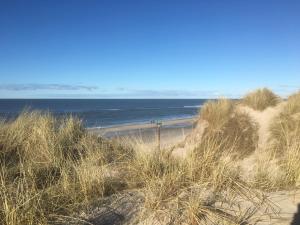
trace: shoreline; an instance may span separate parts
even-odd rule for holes
[[[95,127],[86,127],[87,130],[104,129],[110,129],[123,127],[132,126],[137,126],[141,125],[141,126],[149,124],[152,124],[149,122],[153,120],[147,120],[145,121],[139,121],[135,122],[121,123],[112,125]],[[160,119],[156,119],[153,121],[159,121],[163,122],[164,126],[166,124],[172,123],[176,123],[181,121],[185,122],[183,121],[195,120],[196,122],[196,117],[198,116],[194,115],[196,116],[186,117],[181,117],[168,119],[164,119],[158,120]]]
[[[122,124],[105,127],[95,127],[85,128],[90,132],[91,132],[104,135],[110,132],[123,132],[136,130],[153,129],[157,127],[156,125],[149,122],[147,123],[134,123]],[[162,129],[165,128],[171,129],[182,128],[192,126],[195,121],[196,123],[196,117],[191,117],[189,118],[170,119],[168,120],[160,120],[162,123]]]

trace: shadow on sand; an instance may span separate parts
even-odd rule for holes
[[[294,214],[293,220],[291,224],[292,225],[300,225],[300,204],[298,204],[298,208],[297,213]]]

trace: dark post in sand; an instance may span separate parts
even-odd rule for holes
[[[161,137],[160,139],[161,134],[161,130],[162,122],[157,120],[152,120],[151,122],[152,124],[156,124],[157,128],[157,135],[158,149],[160,152],[160,141]]]

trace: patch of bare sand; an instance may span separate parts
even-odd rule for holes
[[[299,190],[297,191],[281,191],[269,193],[267,195],[268,198],[274,205],[278,210],[278,214],[271,214],[269,215],[266,213],[259,217],[258,216],[258,220],[257,225],[293,225],[300,224],[300,218],[299,220],[300,212],[300,192]]]

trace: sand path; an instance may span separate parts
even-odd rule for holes
[[[274,215],[270,216],[268,215],[262,216],[257,224],[258,225],[296,225],[300,224],[300,192],[299,190],[297,191],[281,191],[270,193],[268,195],[268,199],[272,201],[274,205],[274,207],[278,208],[279,212],[278,215]]]
[[[259,138],[258,143],[258,149],[264,149],[267,145],[267,144],[270,134],[269,130],[275,117],[278,116],[282,109],[285,104],[285,102],[283,102],[274,107],[269,107],[263,111],[258,111],[246,106],[239,106],[237,110],[241,112],[247,113],[252,119],[253,121],[257,123],[259,127],[258,130],[258,134]]]
[[[300,191],[290,191],[292,192],[284,191],[280,191],[278,192],[268,193],[268,199],[272,201],[279,210],[279,214],[270,217],[266,216],[262,217],[260,222],[256,223],[259,225],[279,225],[300,224]],[[280,113],[282,109],[286,103],[282,102],[275,107],[270,107],[262,111],[258,111],[246,106],[239,106],[238,110],[246,113],[259,125],[258,131],[259,139],[258,144],[258,148],[255,154],[259,155],[266,149],[270,135],[270,128],[274,120]],[[249,157],[249,161],[247,159],[243,162],[247,164],[246,167],[250,168],[254,166],[249,164],[254,164],[254,158]]]

